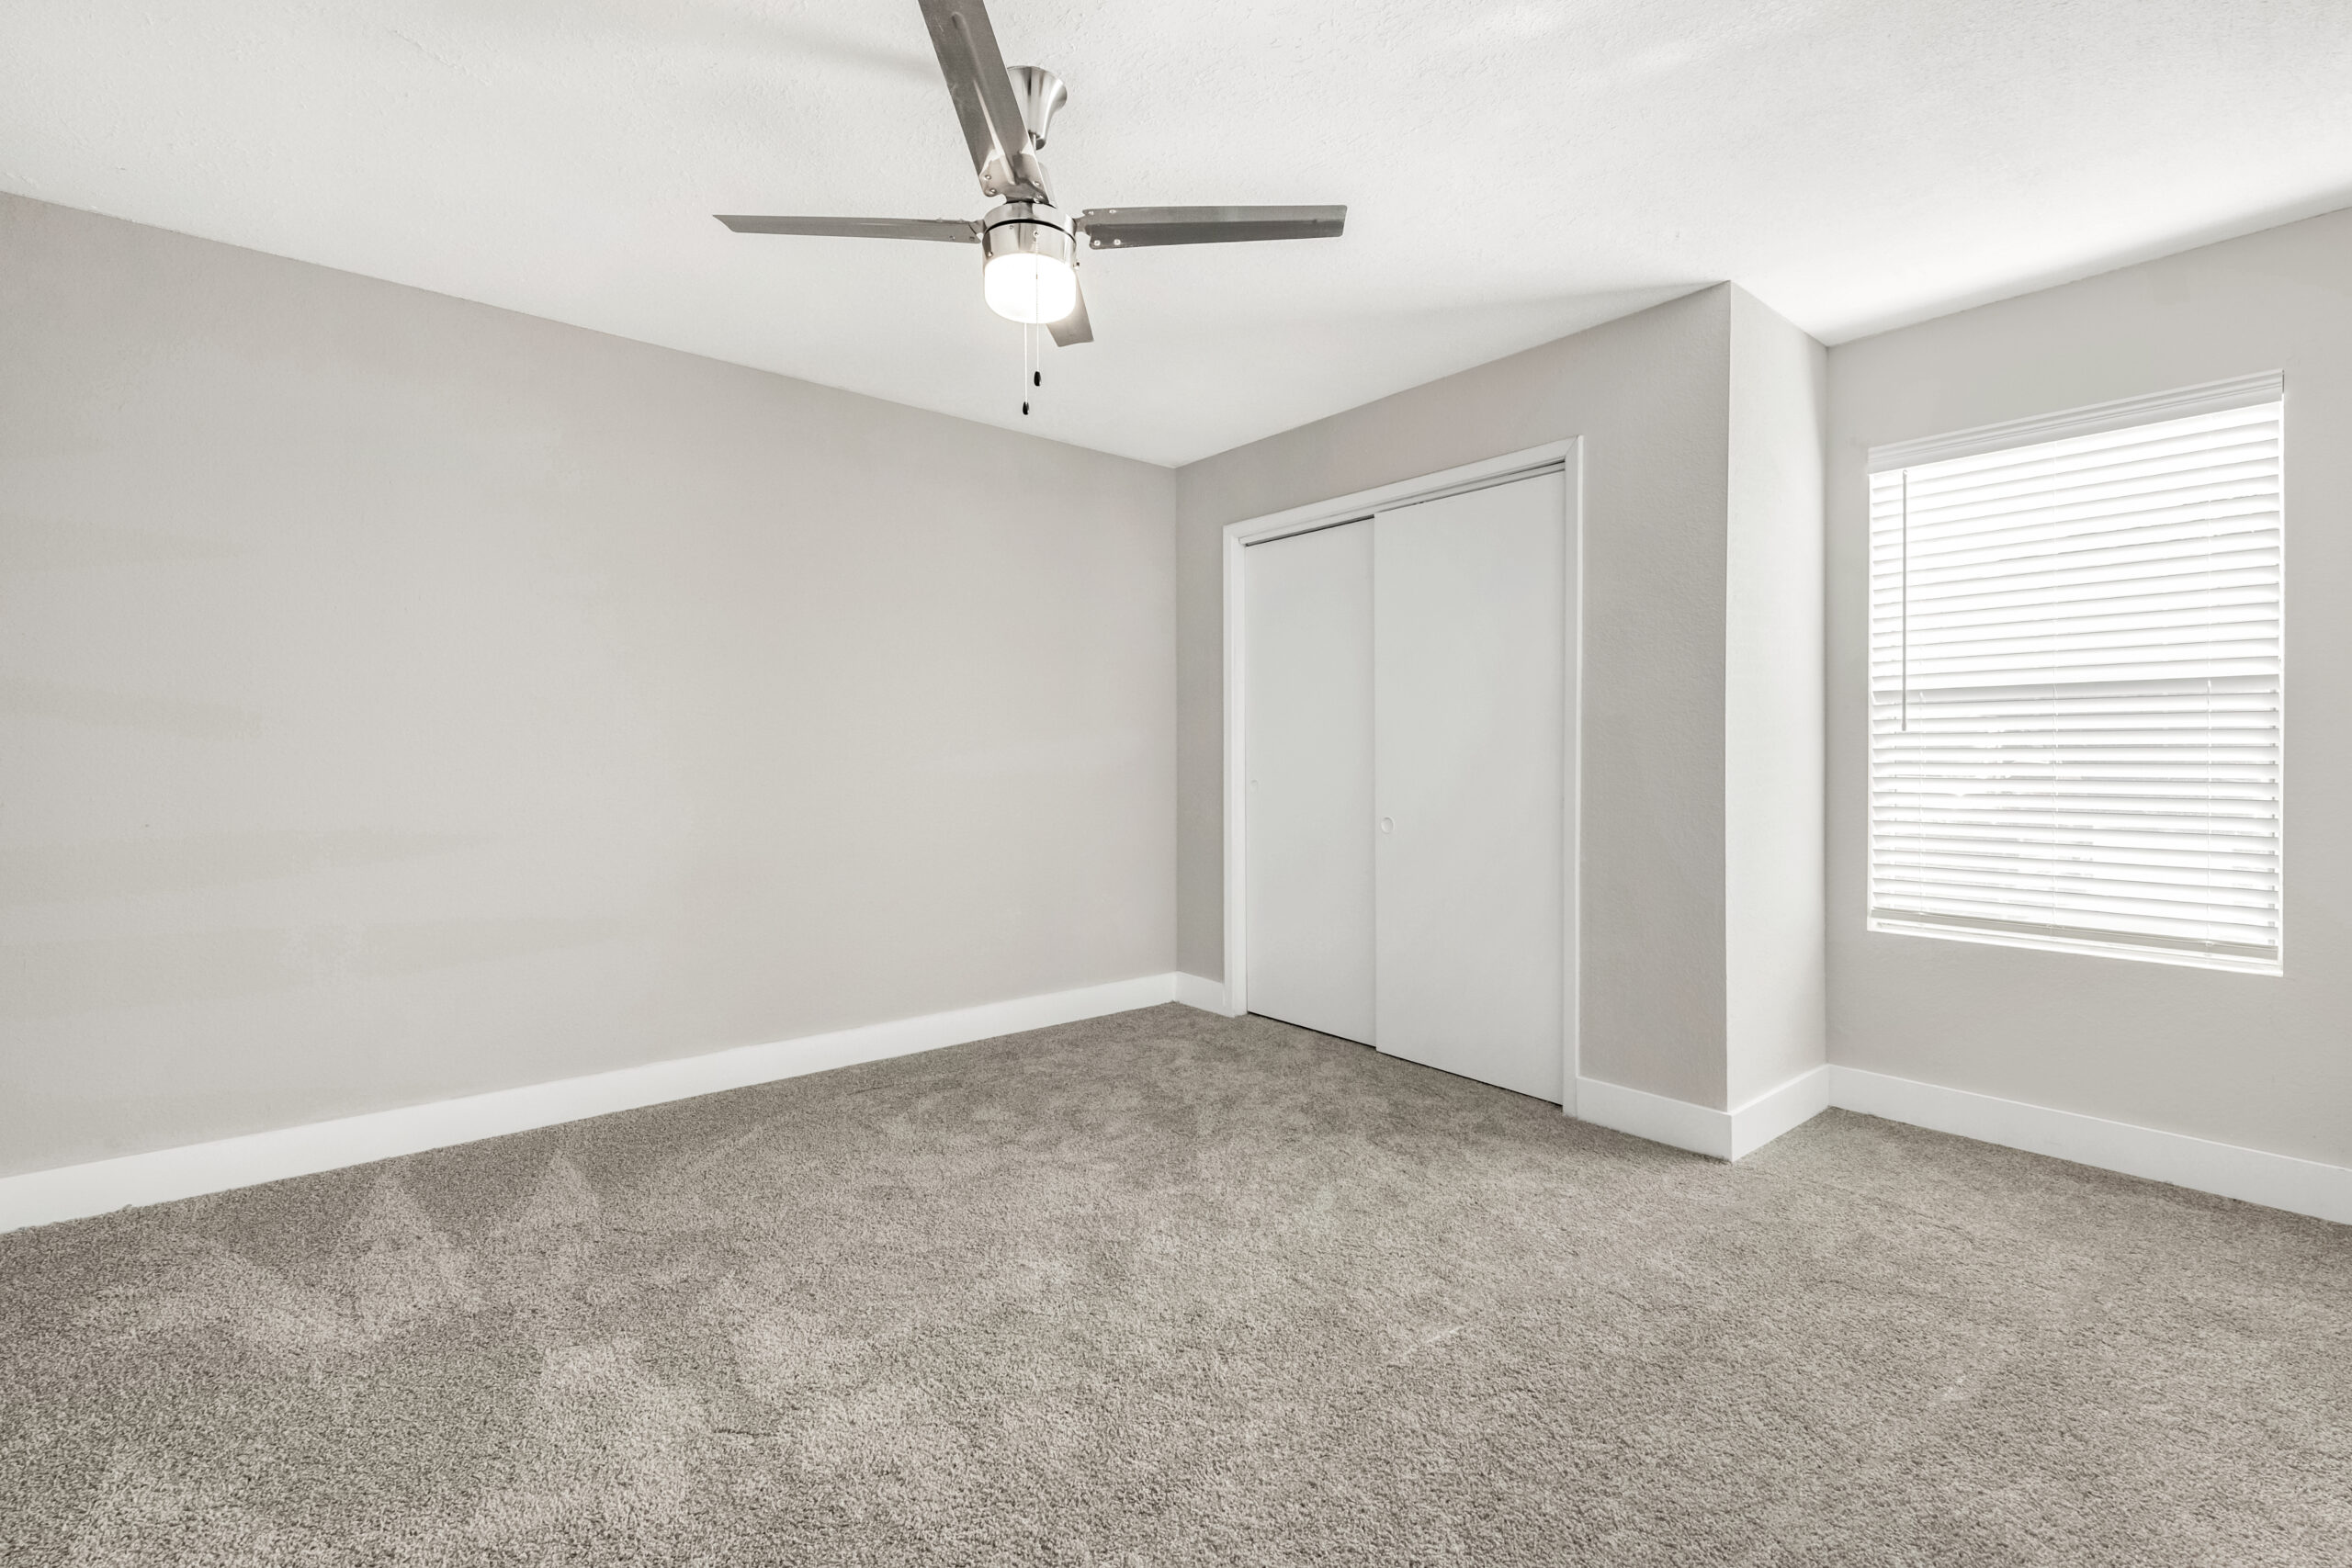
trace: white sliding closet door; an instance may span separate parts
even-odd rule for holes
[[[1373,522],[1376,1006],[1373,1039],[1382,1051],[1557,1103],[1564,1098],[1565,835],[1567,558],[1565,476],[1555,472],[1383,512]],[[1259,1000],[1253,953],[1251,1007]]]
[[[1249,546],[1244,554],[1246,928],[1250,1010],[1363,1043],[1374,1042],[1374,877],[1372,833],[1372,523],[1361,521]]]

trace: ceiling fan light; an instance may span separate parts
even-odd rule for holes
[[[1075,274],[1069,262],[1035,253],[1015,253],[989,259],[984,266],[984,291],[987,303],[995,313],[1017,322],[1043,324],[1061,321],[1076,307]]]
[[[994,313],[1021,323],[1044,324],[1061,321],[1073,311],[1077,303],[1073,238],[1065,219],[1043,204],[1016,203],[998,209],[984,223],[984,299]]]

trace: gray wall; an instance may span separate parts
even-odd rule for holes
[[[2264,231],[1842,346],[1831,352],[1831,726],[1829,976],[1832,1059],[1857,1067],[2299,1156],[2352,1164],[2352,210]],[[2285,976],[2283,979],[1865,932],[1866,448],[1877,445],[2275,368],[2287,377]]]
[[[1731,290],[1724,701],[1726,1081],[1723,1108],[1736,1108],[1826,1060],[1824,600],[1825,587],[1823,478],[1827,418],[1827,358],[1822,345],[1736,287]]]
[[[1172,475],[1163,470],[285,260],[0,197],[0,1175],[1170,969],[1174,955]]]
[[[1222,976],[1222,615],[1219,543],[1223,525],[1576,435],[1583,437],[1583,767],[1581,1068],[1584,1075],[1719,1108],[1725,1102],[1724,809],[1725,531],[1731,290],[1722,286],[1185,467],[1178,472],[1180,964],[1189,973]]]

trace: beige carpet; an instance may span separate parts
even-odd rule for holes
[[[0,1237],[0,1561],[28,1564],[919,1563],[2335,1564],[2352,1562],[2352,1231],[1834,1111],[1733,1168],[1565,1121],[1551,1108],[1283,1026],[1168,1007],[202,1200]]]

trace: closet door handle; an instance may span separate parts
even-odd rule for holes
[[[1394,821],[1392,818],[1383,817],[1379,822],[1379,830],[1385,834],[1393,832]]]

